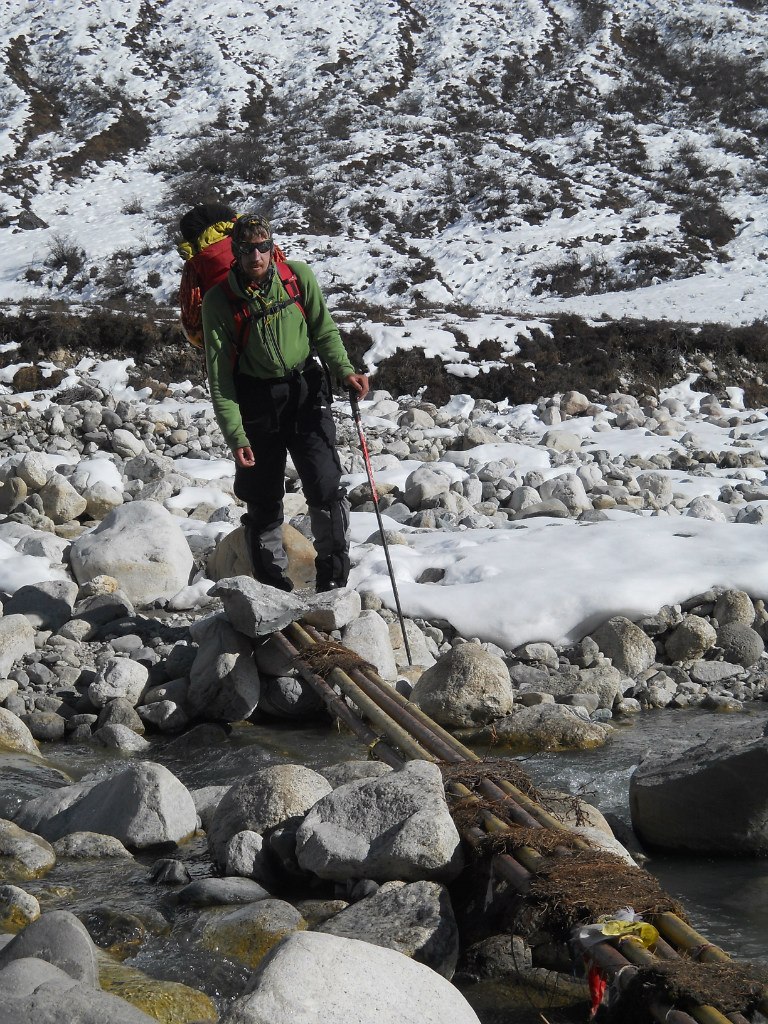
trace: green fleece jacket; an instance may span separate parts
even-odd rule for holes
[[[274,273],[266,293],[243,291],[234,272],[230,271],[228,281],[234,293],[247,301],[254,314],[246,347],[239,359],[238,372],[262,379],[281,377],[310,357],[311,342],[339,381],[355,372],[349,360],[338,330],[327,308],[316,278],[308,265],[302,262],[290,261],[289,265],[298,278],[306,319],[295,303],[279,308],[289,297],[278,275]],[[210,390],[216,418],[225,440],[232,450],[249,445],[236,397],[233,373],[235,358],[235,328],[230,301],[221,286],[217,285],[206,293],[201,310]]]

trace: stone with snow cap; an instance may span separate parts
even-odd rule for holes
[[[305,602],[293,595],[261,583],[248,576],[238,576],[221,580],[211,589],[210,595],[221,598],[227,618],[235,629],[252,638],[267,635],[283,628],[303,615],[306,609]]]

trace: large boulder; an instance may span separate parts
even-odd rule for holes
[[[446,804],[440,771],[433,763],[414,760],[400,771],[392,772],[375,779],[366,779],[341,786],[319,801],[306,816],[297,833],[297,857],[301,867],[323,878],[342,880],[353,878],[371,878],[381,881],[450,880],[458,874],[463,864],[459,836]]]
[[[112,576],[119,581],[120,587],[137,606],[145,607],[159,600],[168,600],[188,584],[194,558],[182,530],[175,517],[156,502],[134,501],[115,509],[93,531],[78,538],[71,547],[71,565],[77,580],[81,585],[100,575]]]
[[[321,775],[304,766],[287,764],[267,767],[242,779],[228,790],[219,803],[214,813],[208,833],[208,842],[214,857],[218,863],[225,863],[226,844],[233,835],[246,830],[263,834],[298,816],[303,817],[316,802],[331,792],[331,785]]]
[[[512,713],[514,696],[507,667],[503,660],[477,644],[467,643],[454,647],[423,673],[412,691],[411,700],[441,725],[464,727],[487,723]]]
[[[73,832],[91,831],[113,836],[130,848],[143,848],[182,840],[195,831],[197,816],[193,800],[188,791],[167,768],[151,762],[136,763],[107,778],[90,778],[27,801],[15,818],[17,823],[53,841]]]
[[[239,527],[222,537],[208,558],[206,572],[207,578],[217,581],[243,575],[252,575],[253,569],[252,562],[248,551],[243,528]],[[288,560],[288,575],[297,587],[303,587],[312,581],[315,576],[314,562],[316,553],[311,541],[289,523],[284,523],[282,528],[283,544]]]
[[[436,972],[395,951],[355,940],[314,932],[299,932],[289,937],[275,949],[249,981],[243,994],[224,1015],[220,1024],[314,1024],[319,1020],[343,1024],[479,1024],[479,1019],[459,991]]]
[[[736,747],[729,743],[705,743],[672,757],[668,755],[643,761],[632,775],[630,782],[630,807],[633,827],[640,840],[649,847],[707,855],[754,856],[768,854],[768,737],[764,736]]]
[[[425,881],[406,883],[393,881],[383,884],[376,893],[350,906],[318,927],[318,931],[348,938],[353,938],[396,950],[422,963],[450,979],[455,971],[459,948],[459,935],[447,889],[438,883]]]
[[[623,616],[613,616],[592,633],[592,638],[605,656],[611,659],[613,665],[620,671],[633,678],[637,677],[654,663],[656,656],[655,645],[642,629],[629,619]]]
[[[186,694],[187,709],[191,715],[215,721],[233,722],[247,719],[256,708],[260,697],[260,678],[254,659],[252,646],[248,638],[232,627],[224,615],[217,615],[195,622],[189,631],[199,647],[190,671],[190,684]]]

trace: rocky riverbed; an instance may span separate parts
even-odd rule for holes
[[[44,1020],[270,1021],[327,1019],[381,1021],[478,1020],[449,979],[470,960],[451,900],[465,856],[446,805],[438,768],[418,761],[399,772],[356,758],[275,765],[262,755],[213,786],[186,784],[164,763],[211,756],[252,731],[291,722],[328,722],[320,702],[270,636],[299,617],[340,641],[463,741],[510,752],[586,748],[604,744],[617,724],[647,708],[740,710],[768,694],[764,649],[768,617],[760,587],[738,585],[727,558],[715,560],[708,586],[658,604],[639,614],[609,607],[580,634],[554,637],[549,626],[507,644],[505,628],[479,635],[461,630],[464,589],[451,614],[407,614],[409,661],[391,599],[376,582],[382,547],[352,423],[339,406],[339,437],[353,510],[352,587],[315,596],[305,508],[296,478],[290,475],[285,536],[297,592],[287,596],[250,580],[227,458],[202,386],[125,380],[125,363],[85,360],[74,369],[35,368],[35,392],[29,367],[7,370],[8,393],[0,399],[0,433],[6,449],[0,472],[0,751],[4,793],[0,801],[0,918],[0,989],[16,1016]],[[375,391],[364,413],[390,547],[401,556],[406,601],[415,607],[417,588],[445,589],[455,568],[445,557],[419,563],[408,545],[424,538],[504,537],[534,525],[567,523],[591,536],[614,516],[674,523],[674,536],[692,536],[695,527],[729,526],[758,546],[768,500],[762,447],[766,413],[688,390],[666,396],[588,396],[570,392],[525,408],[456,398],[443,407]],[[102,881],[126,875],[165,894],[151,906],[111,907],[108,890],[85,900],[44,881],[63,862],[109,865]],[[143,951],[169,942],[185,950],[207,980],[158,981],[136,971]],[[68,777],[48,763],[65,748],[96,752],[94,772]],[[745,726],[744,741],[756,747],[744,771],[763,755],[764,741]],[[586,430],[605,439],[604,448],[587,444]],[[634,439],[634,455],[613,441]],[[345,984],[355,963],[355,992]],[[688,481],[708,482],[693,495]]]

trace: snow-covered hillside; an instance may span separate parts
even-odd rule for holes
[[[768,10],[763,0],[496,0],[324,0],[320,3],[159,0],[2,0],[0,6],[0,149],[5,237],[0,253],[0,300],[172,305],[179,265],[172,240],[182,208],[214,191],[239,206],[256,204],[270,215],[290,254],[313,261],[335,309],[400,312],[543,316],[569,308],[581,314],[746,324],[768,316],[767,264]]]

